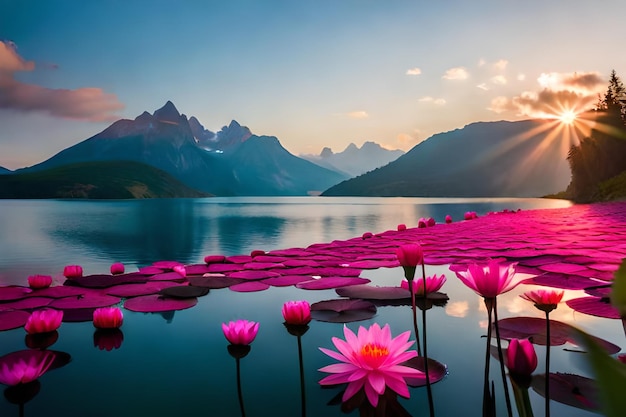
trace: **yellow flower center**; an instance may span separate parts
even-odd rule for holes
[[[360,353],[361,357],[366,363],[374,368],[378,367],[382,362],[389,354],[389,350],[386,346],[382,346],[375,344],[366,344],[361,348]]]

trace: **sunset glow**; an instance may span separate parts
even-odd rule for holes
[[[559,115],[559,119],[561,123],[569,125],[573,123],[576,119],[577,115],[576,114],[573,110],[567,110]]]

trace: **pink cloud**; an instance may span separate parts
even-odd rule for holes
[[[115,95],[106,93],[101,88],[81,88],[73,90],[65,89],[53,89],[20,82],[16,80],[14,74],[20,71],[32,71],[36,68],[34,62],[25,60],[17,53],[17,49],[12,42],[0,41],[0,109],[7,109],[26,112],[37,111],[47,113],[54,117],[92,121],[96,122],[116,120],[115,112],[121,110],[124,106]]]

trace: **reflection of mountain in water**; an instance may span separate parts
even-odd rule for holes
[[[236,215],[230,216],[215,212],[215,207],[190,199],[162,199],[141,201],[85,204],[84,210],[73,210],[71,214],[64,211],[53,212],[50,222],[55,227],[47,232],[56,240],[60,240],[83,251],[87,248],[98,257],[141,265],[147,265],[159,260],[176,260],[187,264],[201,262],[208,251],[229,255],[246,254],[254,243],[262,247],[265,242],[279,239],[285,220],[273,216],[251,217]]]

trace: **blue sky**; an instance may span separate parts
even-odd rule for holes
[[[318,153],[327,145],[338,153],[350,143],[375,141],[389,148],[407,150],[433,134],[458,128],[475,121],[516,120],[554,115],[571,106],[581,110],[597,102],[597,92],[605,92],[610,71],[615,68],[619,77],[626,77],[626,56],[623,52],[623,18],[626,14],[626,2],[620,0],[596,2],[572,0],[379,1],[367,0],[232,0],[228,1],[96,0],[0,0],[0,165],[12,169],[35,164],[99,132],[119,118],[134,118],[145,110],[152,112],[171,99],[182,114],[195,115],[208,130],[217,131],[234,119],[259,135],[277,136],[285,148],[295,154]]]

